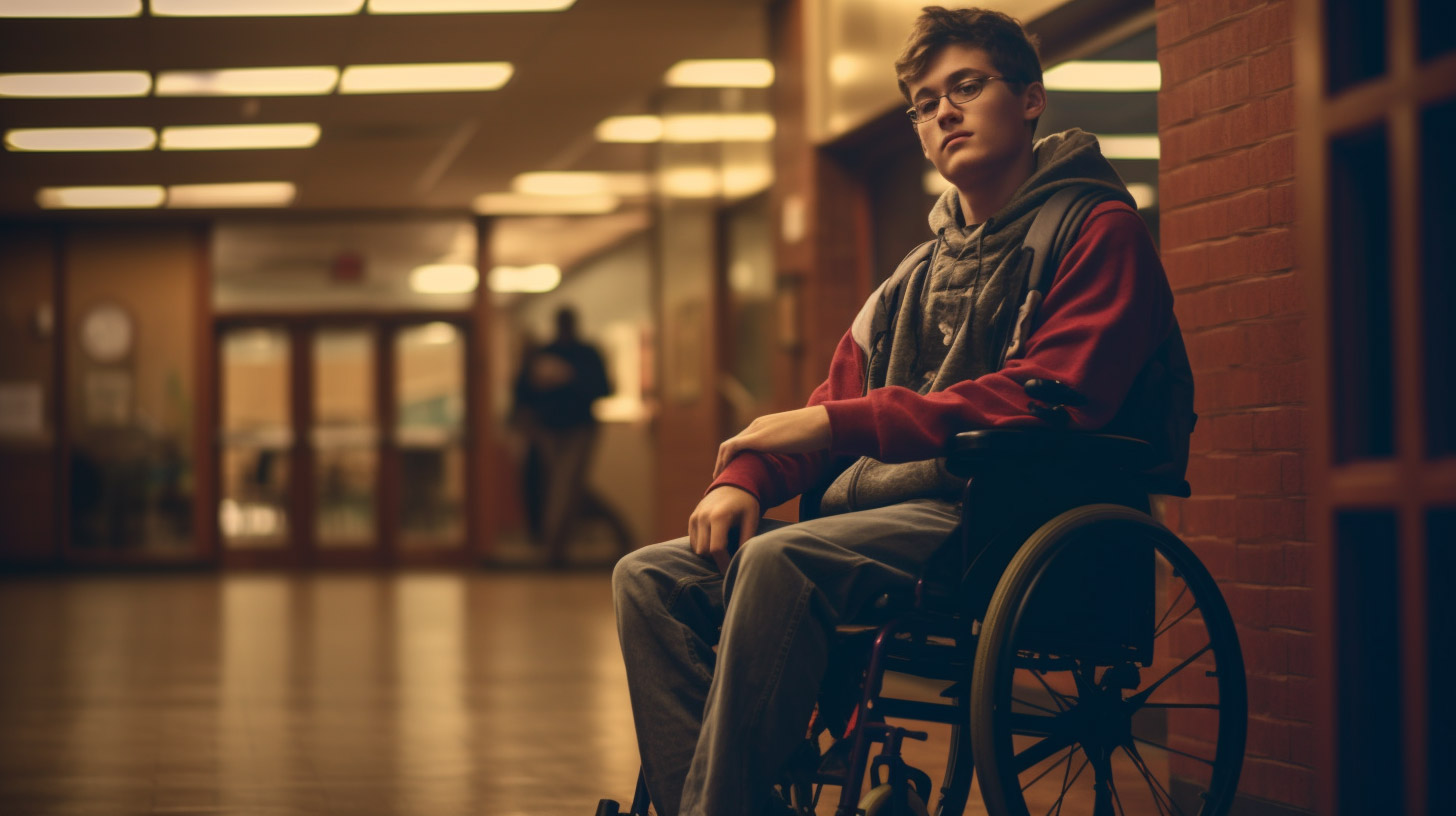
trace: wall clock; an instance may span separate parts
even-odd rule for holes
[[[114,363],[125,359],[131,352],[135,338],[135,328],[132,316],[124,307],[114,303],[104,303],[90,309],[82,318],[80,328],[80,339],[83,351],[93,360],[100,363]]]

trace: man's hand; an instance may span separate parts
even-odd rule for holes
[[[822,406],[817,405],[795,410],[765,415],[756,419],[742,431],[720,445],[714,472],[715,479],[739,452],[749,450],[770,453],[803,453],[828,449],[832,441],[832,433],[827,410]]]
[[[739,546],[754,535],[760,519],[760,507],[757,499],[750,493],[734,486],[724,485],[712,490],[701,499],[689,519],[689,536],[691,547],[696,554],[711,558],[721,573],[726,573],[732,554],[729,546]],[[735,532],[737,541],[731,541]]]

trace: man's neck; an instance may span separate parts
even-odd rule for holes
[[[1004,172],[992,174],[976,179],[973,183],[957,187],[964,223],[969,226],[983,223],[1010,202],[1014,194],[1035,170],[1035,155],[1028,144],[1028,149]]]

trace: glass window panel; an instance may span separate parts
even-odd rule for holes
[[[222,419],[222,489],[218,521],[227,547],[279,547],[287,542],[290,453],[293,442],[291,418],[290,338],[285,329],[273,327],[228,330],[221,339]]]
[[[1381,0],[1325,0],[1325,16],[1327,29],[1328,87],[1332,94],[1354,84],[1379,76],[1385,72],[1386,54],[1386,4]]]
[[[396,339],[396,365],[398,374],[396,394],[398,416],[397,431],[401,444],[436,443],[457,437],[463,427],[464,411],[464,351],[463,334],[456,325],[443,321],[400,329]]]
[[[1421,121],[1422,196],[1421,207],[1421,230],[1424,381],[1427,454],[1434,457],[1456,454],[1456,329],[1451,318],[1456,312],[1456,282],[1452,279],[1456,264],[1456,241],[1452,228],[1456,221],[1456,160],[1451,147],[1456,143],[1456,101],[1450,101],[1424,112]]]
[[[1450,622],[1456,619],[1456,604],[1449,586],[1451,576],[1456,574],[1456,507],[1442,507],[1430,511],[1427,520],[1427,600],[1426,631],[1428,724],[1427,737],[1429,764],[1426,777],[1428,782],[1428,813],[1456,813],[1456,790],[1449,782],[1456,774],[1456,752],[1448,735],[1456,732],[1456,707],[1448,690],[1456,667],[1456,655],[1451,646]]]
[[[1418,27],[1421,57],[1431,59],[1456,49],[1456,4],[1449,0],[1418,0]]]
[[[397,424],[396,441],[399,451],[401,496],[400,519],[401,540],[405,546],[458,546],[463,540],[465,529],[464,514],[465,476],[463,438],[465,407],[464,335],[458,326],[443,321],[400,329],[395,340]]]
[[[1399,711],[1402,690],[1400,648],[1397,520],[1393,511],[1343,512],[1336,517],[1336,596],[1340,600],[1336,614],[1338,734],[1338,787],[1342,813],[1405,813],[1401,799],[1405,788],[1402,738]]]
[[[311,434],[315,467],[315,537],[319,547],[367,547],[375,542],[377,505],[376,492],[378,465],[375,372],[375,332],[366,328],[321,328],[313,334],[313,426]]]
[[[1330,315],[1334,448],[1336,462],[1390,456],[1394,449],[1393,418],[1394,409],[1393,356],[1390,275],[1387,138],[1383,127],[1336,140],[1331,145]]]

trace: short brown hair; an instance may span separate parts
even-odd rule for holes
[[[996,67],[1019,92],[1032,82],[1041,82],[1043,77],[1036,36],[1026,31],[1018,20],[1000,12],[976,8],[950,10],[940,6],[929,6],[924,8],[895,67],[899,87],[907,101],[911,101],[909,83],[924,74],[939,51],[948,45],[961,44],[985,50]]]

